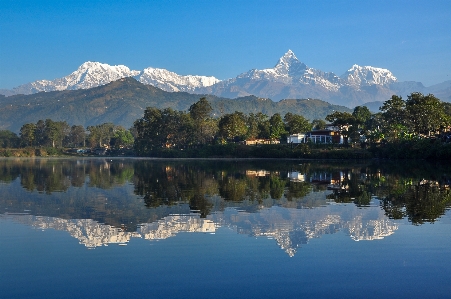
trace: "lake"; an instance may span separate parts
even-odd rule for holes
[[[375,161],[359,162],[256,160],[178,160],[98,158],[74,159],[8,159],[0,159],[0,298],[9,298],[384,298],[451,298],[451,257],[451,167],[446,163],[433,164],[421,161]]]

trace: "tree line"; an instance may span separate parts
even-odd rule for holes
[[[246,114],[237,111],[233,113],[225,114],[218,118],[213,118],[211,114],[213,109],[205,97],[201,99],[189,107],[188,112],[176,111],[171,108],[161,109],[149,107],[144,111],[144,116],[134,122],[135,135],[135,149],[138,154],[146,154],[156,149],[169,148],[182,149],[200,145],[233,143],[245,140],[265,139],[274,141],[278,141],[290,134],[309,131],[315,126],[320,127],[325,125],[325,120],[316,120],[311,123],[302,116],[287,112],[283,118],[279,113],[269,116],[261,112]]]
[[[0,147],[5,148],[32,147],[47,147],[58,148],[67,147],[71,148],[80,147],[104,147],[106,146],[117,149],[124,148],[131,148],[134,142],[134,138],[131,130],[110,123],[106,123],[85,128],[80,125],[74,125],[70,126],[66,121],[54,121],[50,119],[40,120],[35,123],[28,123],[23,125],[20,129],[19,135],[7,130],[0,131]]]
[[[394,95],[380,107],[380,112],[372,114],[366,106],[356,106],[352,113],[335,111],[323,120],[316,119],[311,122],[301,115],[286,113],[283,117],[278,113],[269,116],[261,112],[246,114],[239,112],[224,114],[217,118],[212,117],[212,107],[205,97],[190,106],[188,111],[176,111],[171,108],[160,109],[151,107],[145,109],[143,117],[136,120],[130,130],[110,123],[106,123],[85,128],[80,125],[71,126],[64,121],[40,120],[36,123],[29,123],[22,126],[18,135],[10,131],[0,131],[0,147],[7,148],[34,146],[59,147],[88,147],[134,148],[138,155],[147,155],[156,150],[167,148],[183,150],[189,148],[196,148],[203,145],[218,145],[231,144],[246,140],[266,139],[273,142],[286,140],[288,134],[303,133],[316,129],[323,129],[327,121],[340,129],[345,141],[349,140],[354,144],[382,144],[402,141],[423,139],[432,137],[451,138],[449,131],[451,124],[451,104],[443,102],[431,94],[411,93],[405,101],[399,96]]]
[[[354,143],[365,141],[370,144],[399,142],[400,141],[415,140],[440,137],[445,141],[450,138],[451,116],[451,103],[446,103],[441,101],[432,94],[424,95],[420,93],[411,93],[407,98],[407,100],[403,100],[401,96],[394,95],[379,108],[380,112],[371,114],[367,107],[363,106],[359,106],[355,108],[353,113],[341,112],[335,112],[327,116],[326,120],[339,127],[343,136],[347,137]]]

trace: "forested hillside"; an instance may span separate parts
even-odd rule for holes
[[[44,92],[31,95],[17,95],[0,98],[0,129],[18,132],[22,125],[26,123],[34,123],[42,119],[51,119],[55,121],[65,121],[71,125],[81,125],[85,127],[105,123],[113,123],[128,128],[132,126],[134,121],[142,117],[147,107],[164,108],[172,108],[179,111],[185,111],[202,96],[181,92],[167,92],[149,85],[142,84],[132,78],[124,78],[106,85],[84,90]],[[288,112],[301,115],[311,121],[315,119],[323,119],[334,111],[352,111],[344,106],[332,105],[324,101],[309,99],[286,100],[275,102],[269,99],[263,99],[251,96],[234,99],[229,99],[212,96],[206,96],[213,109],[213,115],[216,117],[237,111],[247,114],[261,112],[270,116],[276,113],[284,115]]]

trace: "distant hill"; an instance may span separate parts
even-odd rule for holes
[[[137,118],[141,118],[146,107],[166,108],[170,107],[176,110],[187,111],[189,107],[204,95],[192,94],[184,92],[167,92],[150,85],[145,85],[128,76],[108,84],[88,89],[41,92],[29,95],[14,95],[7,97],[0,97],[0,129],[7,129],[15,132],[19,131],[21,126],[26,123],[35,123],[40,119],[44,120],[48,118],[57,121],[65,121],[71,125],[80,125],[87,126],[109,122],[129,128]],[[284,100],[277,102],[267,99],[250,96],[233,99],[227,99],[209,95],[205,96],[212,105],[215,117],[236,111],[240,111],[247,114],[252,113],[262,112],[270,116],[277,112],[283,115],[288,112],[302,115],[311,121],[316,118],[324,119],[326,115],[336,111],[352,111],[347,107],[335,105],[319,100],[310,99]]]

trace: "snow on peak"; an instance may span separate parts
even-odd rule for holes
[[[275,65],[274,70],[277,74],[282,75],[298,78],[299,77],[304,73],[307,68],[307,67],[304,63],[300,62],[293,52],[289,49],[279,60],[277,64]]]
[[[292,85],[303,84],[320,86],[327,89],[336,91],[339,87],[338,82],[340,80],[334,73],[327,73],[307,67],[306,65],[298,60],[293,51],[288,50],[279,60],[275,67],[270,69],[254,70],[239,75],[238,78],[247,78],[253,80],[266,80],[268,81]]]
[[[369,66],[361,66],[354,64],[350,69],[341,76],[341,79],[348,83],[350,85],[357,86],[374,85],[372,84],[383,85],[388,85],[397,81],[397,79],[390,71],[386,69]]]
[[[60,83],[63,89],[85,89],[107,84],[113,81],[126,77],[134,76],[140,73],[138,71],[134,71],[123,65],[117,65],[113,66],[98,62],[91,62],[89,61],[84,63],[74,72],[67,76],[60,79],[55,79],[56,83]]]
[[[94,62],[88,61],[79,66],[76,71],[73,72],[67,76],[51,80],[40,80],[19,86],[15,89],[22,93],[27,94],[43,91],[54,91],[69,90],[86,89],[107,84],[113,81],[126,77],[134,76],[140,73],[138,71],[134,71],[123,65],[110,66],[110,65],[98,62]]]
[[[126,65],[110,65],[98,62],[87,61],[78,67],[78,69],[67,76],[53,80],[41,80],[18,86],[11,91],[15,94],[19,93],[28,94],[44,91],[86,89],[107,84],[125,77],[133,77],[144,84],[150,84],[166,91],[174,92],[179,91],[198,93],[197,92],[207,93],[211,91],[211,87],[221,81],[212,76],[182,75],[163,69],[149,67],[141,71],[131,70]],[[288,50],[278,61],[275,67],[261,70],[254,69],[239,75],[236,78],[224,81],[221,86],[227,86],[231,84],[248,84],[249,80],[255,82],[260,81],[273,82],[280,86],[280,84],[296,87],[308,85],[310,89],[318,87],[330,91],[337,92],[341,87],[348,86],[359,89],[361,86],[376,85],[386,86],[397,81],[396,77],[387,69],[365,66],[354,65],[340,77],[330,72],[326,72],[308,67],[298,59],[292,50]]]
[[[172,92],[181,91],[190,92],[188,91],[193,91],[197,88],[207,87],[212,85],[218,83],[220,80],[212,76],[209,77],[205,76],[188,75],[186,76],[179,75],[173,72],[163,69],[149,67],[143,70],[139,75],[135,76],[137,80],[144,84],[149,84],[159,88],[163,90]]]

